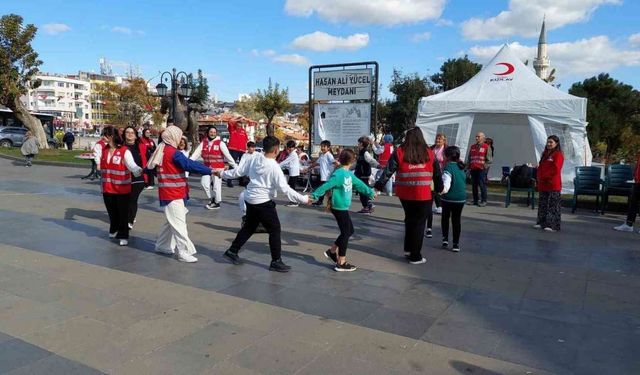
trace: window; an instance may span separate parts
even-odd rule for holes
[[[549,123],[545,123],[544,125],[547,136],[555,135],[559,138],[561,147],[563,152],[566,157],[571,157],[575,156],[575,155],[568,126],[563,124]]]
[[[65,87],[65,86],[64,82],[58,82],[58,87]]]
[[[89,120],[87,119],[89,119],[89,114],[85,114],[85,119]]]
[[[453,124],[444,124],[437,127],[437,134],[441,133],[445,135],[448,145],[455,145],[457,142],[457,135],[459,126],[458,122]],[[431,142],[435,143],[435,139],[433,140],[427,140],[427,144]]]

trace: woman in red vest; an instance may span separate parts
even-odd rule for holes
[[[426,259],[422,257],[421,252],[427,218],[431,209],[432,197],[431,185],[433,180],[436,192],[442,192],[442,183],[440,166],[431,149],[429,149],[424,139],[422,132],[417,126],[406,132],[404,142],[392,154],[382,175],[375,185],[376,190],[381,191],[388,180],[394,173],[396,174],[395,187],[396,194],[400,200],[405,213],[405,231],[404,248],[405,256],[411,264],[420,264],[425,263]]]
[[[189,197],[188,181],[185,172],[197,173],[203,175],[211,175],[212,169],[198,162],[188,159],[178,148],[182,135],[182,130],[176,126],[167,126],[161,137],[162,141],[149,160],[147,168],[152,170],[157,168],[158,184],[158,189],[160,204],[164,211],[166,219],[156,242],[155,248],[156,252],[167,254],[177,254],[177,259],[183,262],[192,263],[198,260],[194,255],[196,251],[195,247],[188,235],[186,217],[188,211],[185,205]]]
[[[143,168],[145,168],[147,164],[147,146],[140,141],[136,129],[132,126],[127,126],[124,130],[124,138],[125,144],[131,153],[136,164]],[[138,199],[148,180],[148,174],[143,173],[143,175],[132,178],[132,188],[129,205],[128,225],[129,229],[133,229],[134,221],[135,223],[138,207]]]
[[[107,127],[104,132],[104,136],[107,142],[102,152],[100,166],[103,197],[110,221],[109,237],[118,239],[120,247],[128,245],[129,232],[128,221],[130,196],[132,187],[131,186],[132,179],[131,174],[135,176],[140,176],[143,171],[135,162],[131,153],[123,143],[123,140],[117,130],[112,127]]]
[[[537,222],[534,227],[538,229],[542,228],[546,231],[552,232],[560,230],[561,216],[561,197],[562,183],[561,176],[564,158],[560,145],[558,136],[552,135],[548,137],[546,147],[541,157],[537,172],[537,189],[539,192],[539,201]]]
[[[156,143],[151,138],[151,132],[149,128],[145,128],[142,132],[142,136],[139,141],[146,147],[147,153],[146,157],[149,158],[151,154],[155,151],[156,147]],[[154,175],[151,173],[146,173],[145,184],[148,189],[152,189],[154,186]]]

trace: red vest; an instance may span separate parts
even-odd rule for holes
[[[173,163],[173,157],[175,153],[180,151],[169,145],[165,145],[163,156],[162,165],[157,167],[159,200],[169,201],[183,199],[188,196],[188,185],[184,170],[180,168]]]
[[[220,169],[225,167],[224,160],[222,152],[220,148],[221,140],[217,139],[210,141],[206,137],[202,143],[202,150],[201,155],[205,165],[211,168]]]
[[[100,166],[102,178],[102,189],[103,193],[118,194],[127,194],[131,193],[131,175],[125,164],[124,158],[125,152],[129,150],[124,146],[115,149],[111,158],[111,160],[108,160],[109,151],[109,147],[103,148]]]
[[[486,157],[487,153],[489,149],[489,145],[485,143],[481,145],[476,144],[472,145],[470,151],[470,163],[469,168],[473,170],[479,170],[484,169]]]
[[[388,143],[384,143],[384,151],[380,154],[378,162],[379,162],[380,169],[384,169],[386,166],[390,157],[392,152],[391,151],[392,145]]]
[[[400,147],[396,149],[396,153],[398,160],[398,168],[396,172],[396,179],[394,185],[396,194],[400,199],[407,200],[416,200],[423,201],[432,199],[431,186],[433,175],[433,165],[434,155],[432,150],[428,149],[429,161],[424,164],[410,164],[404,161],[404,150]]]

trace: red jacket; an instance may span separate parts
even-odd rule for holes
[[[229,141],[227,146],[229,150],[232,150],[244,152],[246,151],[246,145],[248,141],[248,137],[245,130],[239,126],[235,121],[229,121],[228,124],[228,129],[230,136]]]
[[[159,199],[162,201],[170,201],[187,198],[189,189],[184,170],[174,164],[173,159],[174,154],[179,151],[171,145],[165,145],[163,156],[162,165],[158,166],[158,187]]]
[[[125,164],[124,155],[128,150],[126,146],[122,146],[115,149],[110,160],[108,160],[109,148],[105,147],[102,154],[100,167],[102,178],[102,191],[105,193],[122,195],[131,193],[131,174]]]
[[[541,192],[546,192],[561,191],[562,187],[562,181],[561,177],[564,160],[563,152],[559,151],[555,151],[550,154],[543,157],[539,164],[537,172],[537,190]]]
[[[396,156],[398,160],[398,168],[396,172],[396,180],[394,184],[398,198],[404,200],[410,200],[427,201],[432,199],[431,185],[433,178],[434,167],[433,166],[434,155],[432,149],[427,149],[429,157],[429,162],[422,164],[409,164],[404,159],[404,151],[401,146],[396,149]]]

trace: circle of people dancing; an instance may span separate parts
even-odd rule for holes
[[[201,184],[208,200],[205,208],[211,210],[220,209],[222,181],[238,180],[244,188],[237,200],[243,219],[239,231],[224,256],[233,265],[243,264],[240,251],[255,232],[267,233],[271,256],[270,271],[287,272],[292,268],[282,260],[281,225],[274,200],[278,190],[289,200],[287,206],[294,207],[300,204],[326,208],[335,219],[340,234],[323,254],[338,272],[351,272],[358,268],[346,260],[349,240],[354,233],[350,212],[353,194],[357,193],[362,207],[358,213],[368,215],[374,213],[376,196],[382,193],[399,198],[404,214],[404,255],[408,264],[417,265],[427,263],[422,251],[424,238],[432,238],[433,213],[441,214],[442,248],[460,253],[461,219],[465,203],[484,207],[486,203],[486,175],[491,163],[493,152],[483,133],[478,133],[475,144],[470,147],[467,163],[462,162],[460,147],[448,146],[445,134],[436,135],[434,146],[429,147],[420,128],[416,127],[407,130],[401,143],[395,148],[391,134],[383,135],[381,145],[371,136],[360,137],[356,151],[348,148],[339,149],[335,159],[328,139],[321,142],[319,157],[312,163],[295,141],[287,141],[284,151],[280,152],[280,140],[272,135],[262,140],[262,152],[257,152],[255,142],[247,142],[245,153],[235,144],[233,156],[213,125],[209,129],[190,155],[187,139],[180,128],[170,125],[160,133],[158,145],[152,139],[148,128],[139,136],[135,128],[130,126],[122,130],[111,127],[104,127],[101,140],[94,147],[95,162],[100,172],[103,197],[110,221],[109,237],[117,240],[120,246],[128,246],[129,233],[136,221],[138,198],[143,190],[153,188],[156,177],[159,202],[166,217],[155,244],[155,252],[173,255],[178,261],[190,263],[197,262],[196,249],[188,234],[186,205],[189,198],[188,173],[201,174]],[[539,163],[538,172],[540,199],[538,218],[535,227],[551,231],[560,230],[560,195],[563,158],[558,137],[550,136]],[[311,171],[318,169],[319,177],[310,196],[296,192],[303,172],[311,184]],[[473,184],[473,202],[466,203],[466,183],[469,174]],[[452,229],[451,248],[449,233],[450,225]]]

